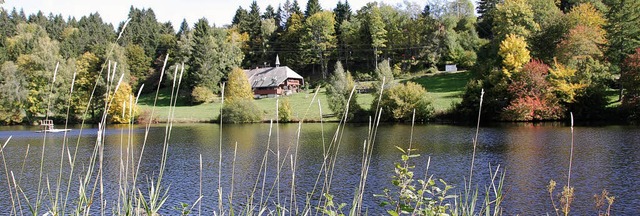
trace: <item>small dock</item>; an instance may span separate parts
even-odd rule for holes
[[[40,125],[42,128],[42,130],[36,132],[40,133],[47,132],[51,133],[62,132],[70,131],[72,129],[55,129],[54,126],[53,120],[40,120]]]

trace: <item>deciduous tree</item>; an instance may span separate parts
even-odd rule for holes
[[[499,40],[503,40],[507,35],[512,34],[527,38],[534,32],[535,32],[539,29],[539,25],[534,20],[534,15],[531,6],[524,0],[505,0],[505,1],[496,5],[496,8],[493,14],[493,31],[495,35]]]
[[[251,87],[249,83],[248,78],[243,70],[239,68],[234,68],[229,74],[227,82],[225,86],[225,102],[231,103],[235,101],[244,100],[253,100],[253,93]]]
[[[519,72],[523,65],[530,61],[530,53],[527,48],[527,44],[524,38],[520,36],[513,34],[509,34],[500,44],[499,54],[502,58],[502,64],[503,68],[502,70],[505,76],[510,78],[513,73]]]
[[[310,50],[315,61],[320,64],[323,77],[324,79],[328,74],[328,58],[331,54],[331,50],[336,47],[335,28],[334,30],[335,22],[335,17],[333,13],[328,11],[324,11],[313,14],[305,22],[305,24],[307,31],[303,38],[303,46]]]

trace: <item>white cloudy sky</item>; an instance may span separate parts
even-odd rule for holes
[[[50,13],[57,14],[61,14],[65,17],[72,16],[79,18],[93,12],[99,12],[104,21],[111,23],[115,26],[126,19],[130,6],[141,8],[152,8],[160,22],[171,21],[176,29],[184,17],[191,25],[196,22],[198,18],[206,17],[210,23],[214,23],[218,26],[230,24],[236,10],[240,5],[247,10],[254,0],[140,0],[108,0],[104,1],[88,0],[6,0],[2,7],[6,10],[10,10],[15,7],[19,9],[22,8],[26,14],[31,14],[41,10],[47,15]],[[258,4],[263,13],[268,4],[277,9],[278,4],[284,4],[285,0],[257,0]],[[359,9],[367,3],[375,0],[348,0],[351,7],[354,12]],[[319,0],[324,9],[333,9],[339,0]],[[381,2],[391,5],[403,4],[404,0],[377,0]],[[304,11],[307,0],[298,0],[301,8]],[[422,8],[425,3],[418,3]],[[409,0],[413,2],[416,0]]]

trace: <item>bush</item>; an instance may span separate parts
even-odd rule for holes
[[[293,117],[290,105],[288,98],[283,98],[279,100],[278,113],[278,118],[280,122],[289,122],[293,120]]]
[[[384,91],[380,102],[380,106],[382,109],[382,118],[386,120],[403,121],[412,121],[413,112],[415,109],[416,121],[427,121],[432,115],[434,110],[429,99],[428,98],[426,89],[416,83],[410,82],[406,82],[408,83],[396,85],[387,90]],[[376,98],[372,105],[372,110],[377,110],[376,107],[378,103]]]
[[[225,123],[252,123],[261,121],[263,116],[263,111],[258,108],[252,101],[248,100],[236,100],[238,101],[233,101],[229,103],[225,103],[222,109],[220,119]]]
[[[508,94],[511,99],[508,106],[504,108],[503,112],[500,114],[501,120],[510,121],[529,121],[552,120],[556,120],[563,117],[563,109],[558,100],[550,91],[550,85],[546,78],[549,72],[549,66],[538,60],[533,60],[523,66],[520,71],[512,75],[512,80],[507,89]]]
[[[205,103],[209,103],[213,101],[215,97],[215,96],[212,91],[205,87],[199,86],[198,86],[193,89],[191,93],[192,101],[197,104]]]

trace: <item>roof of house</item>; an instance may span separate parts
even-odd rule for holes
[[[248,78],[252,88],[256,88],[273,87],[277,86],[284,82],[285,80],[290,78],[304,80],[302,76],[297,73],[286,66],[282,66],[278,67],[272,67],[260,68],[249,70],[244,70]]]

